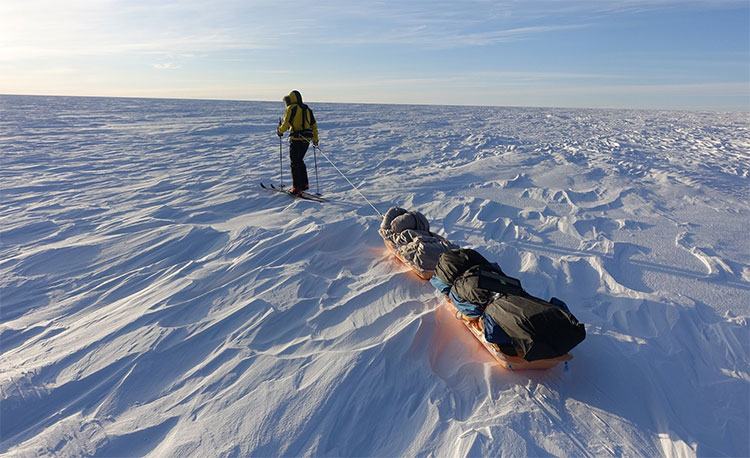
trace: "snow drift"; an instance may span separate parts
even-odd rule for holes
[[[587,340],[575,349],[570,371],[504,372],[444,306],[432,287],[389,258],[378,232],[379,218],[347,188],[345,181],[319,159],[321,188],[330,203],[299,201],[260,189],[256,183],[278,177],[278,144],[273,132],[281,103],[1,96],[0,103],[0,453],[11,455],[378,455],[530,455],[747,456],[750,400],[749,338],[750,264],[746,226],[750,216],[750,137],[746,114],[505,108],[313,105],[320,125],[322,147],[383,212],[392,204],[420,210],[451,241],[481,250],[537,297],[561,297],[587,328]]]

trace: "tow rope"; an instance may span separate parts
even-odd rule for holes
[[[381,218],[384,216],[372,203],[352,182],[334,163],[318,146],[313,145],[314,150],[317,150],[351,186],[367,203]]]

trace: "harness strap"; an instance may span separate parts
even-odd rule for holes
[[[296,115],[298,106],[297,105],[293,105],[292,108],[290,115],[289,122],[292,128],[293,128],[294,119]]]

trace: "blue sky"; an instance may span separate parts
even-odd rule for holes
[[[311,101],[540,106],[750,110],[750,3],[746,0],[525,0],[317,2],[239,1],[3,0],[0,4],[0,93],[205,98],[276,100],[296,87]]]

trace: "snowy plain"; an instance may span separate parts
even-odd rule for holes
[[[574,350],[571,365],[543,372],[503,371],[447,310],[434,290],[389,257],[377,232],[380,220],[319,155],[320,189],[330,203],[301,201],[260,189],[259,181],[279,183],[278,141],[273,132],[283,103],[47,97],[0,96],[0,455],[187,456],[426,456],[750,456],[750,245],[750,126],[748,114],[611,110],[312,104],[320,124],[322,149],[384,213],[393,204],[425,213],[436,231],[459,245],[477,249],[540,297],[560,296],[587,328],[587,339]],[[289,183],[287,148],[284,142],[284,182]],[[312,149],[306,159],[315,189]]]

